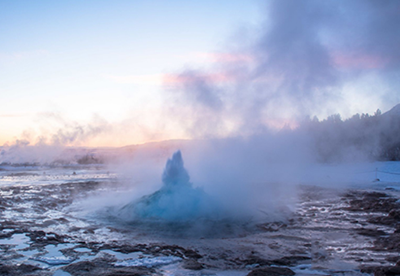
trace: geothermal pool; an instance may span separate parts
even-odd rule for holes
[[[0,166],[0,275],[227,275],[371,275],[379,273],[394,274],[399,272],[400,246],[400,162],[376,162],[376,163],[326,166],[320,169],[318,178],[312,177],[295,185],[297,202],[278,219],[269,217],[267,212],[261,219],[238,220],[213,217],[206,208],[201,213],[190,209],[185,215],[196,217],[206,228],[192,227],[194,221],[178,220],[169,213],[163,213],[158,210],[160,197],[170,205],[178,200],[174,195],[165,199],[163,188],[148,195],[145,208],[142,199],[124,202],[134,191],[131,187],[121,184],[120,176],[103,166],[87,166],[47,167]],[[185,175],[178,173],[174,179],[182,182],[192,195],[191,201],[207,195],[207,190],[199,192]],[[119,217],[120,209],[136,212],[129,220],[123,214]],[[174,208],[184,210],[186,201],[179,202]],[[341,177],[336,186],[332,176],[341,173]],[[319,185],[319,179],[328,180],[329,185]],[[155,216],[150,215],[154,210],[159,213]],[[171,184],[167,175],[165,181]]]

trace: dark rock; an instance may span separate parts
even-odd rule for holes
[[[11,266],[0,264],[0,275],[13,275],[13,267]]]
[[[400,223],[400,210],[396,209],[392,209],[389,213],[388,216],[399,221]]]
[[[110,271],[99,272],[98,276],[136,276],[151,275],[155,275],[153,274],[148,274],[150,273],[143,274],[143,268],[134,268],[136,269],[128,268],[120,268],[116,269],[113,269]]]
[[[273,264],[278,265],[282,265],[289,266],[297,264],[299,262],[304,261],[311,260],[311,258],[306,256],[286,256],[279,259],[273,260]]]
[[[400,233],[394,233],[386,237],[381,237],[377,239],[374,243],[374,248],[375,250],[384,251],[398,251],[400,247]]]
[[[394,255],[386,257],[386,260],[391,263],[397,263],[399,260],[399,266],[400,264],[400,257],[398,256],[392,256]]]
[[[264,267],[262,268],[257,268],[251,271],[247,276],[279,276],[288,275],[290,276],[295,274],[292,270],[288,268],[278,267]]]
[[[185,249],[183,253],[184,253],[185,257],[193,259],[198,259],[202,258],[202,255],[201,255],[194,250],[189,249]]]
[[[68,265],[67,267],[63,268],[63,270],[72,274],[75,272],[78,273],[87,273],[92,271],[96,269],[96,265],[92,262],[88,261],[81,261],[83,262],[79,262],[72,264]]]
[[[134,252],[142,251],[143,247],[142,247],[139,245],[122,245],[121,247],[115,248],[111,247],[113,250],[126,254]],[[104,249],[103,247],[102,249]]]
[[[68,219],[64,218],[58,218],[54,220],[58,221],[60,223],[67,223],[70,221]]]
[[[195,260],[186,260],[183,265],[183,268],[191,270],[200,270],[204,268],[204,265]]]
[[[175,245],[167,245],[153,244],[149,245],[143,244],[137,244],[135,245],[127,245],[117,246],[111,247],[110,249],[123,253],[139,252],[139,251],[147,254],[160,255],[170,256],[174,256],[186,259],[199,259],[203,257],[197,251],[190,249],[186,249],[182,247]],[[109,249],[109,248],[101,248],[104,249]]]
[[[400,275],[400,267],[398,266],[394,266],[396,267],[389,267],[387,271],[386,270],[386,275]]]
[[[39,275],[42,273],[38,272],[43,270],[39,267],[32,265],[26,264],[14,265],[16,266],[6,265],[0,264],[0,275],[16,276],[23,275]],[[37,272],[40,274],[35,274],[35,272]]]
[[[22,272],[23,273],[30,273],[36,271],[42,270],[41,268],[33,265],[25,264],[21,264],[16,267],[18,267],[18,271]]]
[[[118,267],[114,267],[111,262],[105,259],[104,260],[100,259],[96,259],[92,261],[85,261],[74,263],[62,268],[64,271],[69,273],[74,276],[87,276],[91,275],[104,276],[111,276],[115,275],[122,276],[134,276],[155,275],[155,270],[149,268],[141,267],[128,267],[124,268]]]
[[[268,222],[270,223],[265,223],[257,225],[258,228],[264,231],[270,232],[274,232],[278,231],[287,227],[287,224],[286,224],[282,222]]]
[[[398,266],[391,266],[387,267],[369,267],[361,269],[361,272],[366,273],[373,273],[374,275],[375,276],[391,276],[400,275],[400,267]]]
[[[247,266],[248,265],[266,266],[268,266],[272,264],[272,262],[268,260],[263,259],[256,256],[252,256],[247,259],[243,261],[240,260],[236,260],[236,264],[237,263],[241,264],[242,263]]]
[[[357,233],[361,235],[372,237],[377,237],[382,236],[386,234],[384,231],[375,229],[371,229],[361,228],[362,229],[357,229]]]
[[[46,244],[54,244],[65,243],[65,236],[62,236],[52,232],[47,233],[43,231],[33,231],[25,235],[29,236],[32,242]]]
[[[33,231],[30,233],[26,235],[29,236],[32,242],[36,242],[41,241],[45,238],[46,234],[44,231]]]
[[[398,202],[397,204],[397,199],[388,196],[387,194],[378,192],[354,192],[351,196],[346,194],[345,198],[350,199],[349,203],[350,207],[344,208],[350,211],[365,211],[380,212],[384,212],[389,213],[391,210],[400,208]]]
[[[0,239],[4,239],[9,238],[15,233],[12,231],[11,232],[5,233],[0,233]]]
[[[388,216],[380,216],[376,217],[373,217],[368,219],[367,221],[374,224],[378,224],[392,226],[394,227],[395,226],[400,222],[398,219]]]

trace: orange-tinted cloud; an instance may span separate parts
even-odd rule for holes
[[[194,82],[200,79],[199,78],[203,79],[202,80],[215,83],[219,83],[232,81],[237,80],[237,75],[225,73],[204,73],[200,75],[196,74],[197,75],[174,74],[165,74],[163,79],[165,84],[178,84]]]
[[[379,69],[383,68],[387,65],[388,61],[386,59],[379,56],[370,55],[368,54],[358,53],[356,54],[352,53],[334,52],[332,56],[333,63],[337,66],[341,68],[348,69]]]

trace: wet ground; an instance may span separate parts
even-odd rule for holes
[[[27,168],[21,169],[4,168],[1,172],[0,201],[0,275],[224,275],[392,275],[400,275],[400,199],[399,182],[369,182],[362,186],[336,189],[309,185],[300,185],[298,189],[299,199],[295,209],[287,218],[275,221],[225,223],[220,229],[226,229],[216,235],[189,235],[177,227],[163,232],[152,225],[126,224],[101,216],[101,212],[81,212],[82,205],[86,200],[109,193],[124,193],[124,187],[118,185],[116,177],[101,168],[66,168],[59,170]]]

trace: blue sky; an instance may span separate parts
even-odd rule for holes
[[[259,19],[259,3],[252,1],[136,1],[0,1],[0,85],[0,99],[2,103],[0,114],[0,144],[20,136],[24,130],[31,130],[42,124],[40,114],[48,112],[59,113],[67,119],[81,122],[90,121],[93,115],[98,115],[110,122],[127,120],[136,116],[144,117],[159,107],[161,90],[160,85],[162,74],[180,70],[188,64],[197,64],[202,65],[209,62],[205,54],[218,50],[235,28],[248,24],[255,24]],[[133,142],[139,141],[131,136]]]
[[[61,133],[63,137],[81,135],[79,140],[66,139],[70,145],[118,146],[162,139],[233,135],[252,132],[260,124],[278,128],[286,124],[295,125],[295,119],[317,115],[320,119],[338,112],[345,118],[357,113],[373,113],[378,107],[385,111],[400,101],[399,88],[400,2],[389,0],[382,4],[376,0],[332,1],[253,0],[249,1],[228,0],[214,1],[38,1],[0,0],[0,145],[20,139],[30,140],[31,144],[40,142],[51,143],[53,138]]]

